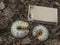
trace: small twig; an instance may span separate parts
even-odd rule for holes
[[[60,4],[57,2],[54,3],[58,6],[60,6]]]

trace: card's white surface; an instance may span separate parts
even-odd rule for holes
[[[31,18],[34,20],[44,21],[51,22],[56,22],[57,24],[58,20],[57,9],[56,8],[52,8],[46,7],[41,6],[29,5],[29,12],[27,12],[31,14]]]

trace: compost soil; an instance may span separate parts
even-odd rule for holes
[[[42,42],[37,39],[31,35],[33,34],[31,33],[34,26],[39,24],[40,23],[32,22],[27,21],[28,11],[28,6],[31,5],[43,6],[48,7],[54,8],[58,8],[59,11],[60,9],[60,0],[0,0],[0,45],[60,45],[60,24],[56,25],[58,26],[45,24],[40,24],[46,26],[48,29],[50,34],[48,39],[46,41]],[[11,34],[11,29],[10,29],[13,22],[17,20],[23,20],[29,22],[30,25],[29,30],[30,30],[29,34],[25,37],[21,39],[19,39],[15,37]],[[2,2],[2,3],[1,4],[1,2]]]

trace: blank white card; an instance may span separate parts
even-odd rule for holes
[[[31,14],[31,18],[34,20],[44,21],[49,22],[56,22],[57,24],[58,20],[57,9],[56,8],[52,8],[46,7],[41,6],[29,5],[29,12],[27,12]]]

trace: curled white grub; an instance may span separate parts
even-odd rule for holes
[[[14,36],[18,38],[22,38],[28,34],[29,32],[30,31],[26,28],[30,25],[26,22],[24,21],[16,21],[12,24],[11,28],[11,32],[13,35]]]
[[[32,32],[33,36],[37,36],[38,40],[43,41],[47,40],[48,36],[49,36],[49,32],[46,27],[42,25],[38,25],[37,27],[36,25]]]

